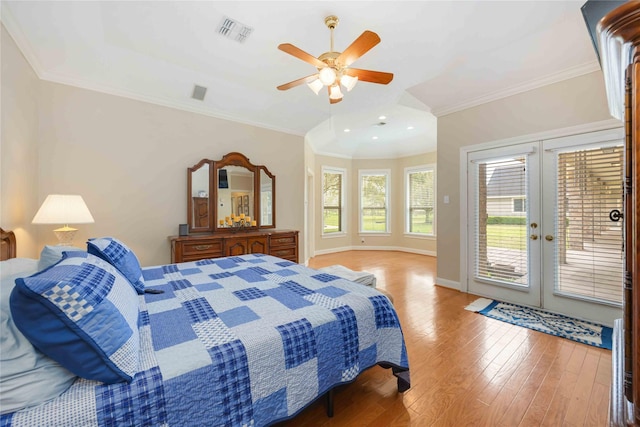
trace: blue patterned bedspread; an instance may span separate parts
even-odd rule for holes
[[[63,394],[50,402],[4,416],[0,420],[1,426],[264,426],[293,416],[336,385],[352,381],[365,369],[377,364],[392,368],[402,392],[409,387],[407,352],[396,312],[387,298],[374,289],[284,260],[266,255],[256,254],[144,268],[145,286],[163,290],[162,294],[141,295],[140,319],[141,359],[140,371],[130,384],[123,383],[110,385],[79,379]]]

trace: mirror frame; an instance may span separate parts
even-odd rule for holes
[[[261,172],[264,171],[267,176],[271,179],[272,190],[272,224],[268,225],[262,225],[261,228],[275,228],[276,208],[276,177],[264,166],[262,165],[257,168],[256,172],[257,178],[257,189],[258,211],[261,220],[262,206],[260,205],[262,188],[261,185]]]
[[[213,176],[213,170],[214,162],[208,159],[203,159],[195,165],[187,169],[187,213],[188,211],[187,220],[189,233],[195,233],[211,231],[213,226],[211,212],[214,204],[211,189],[211,184]],[[209,183],[208,226],[205,227],[197,227],[194,223],[192,185],[192,175],[206,165],[209,165],[209,176],[208,181]]]
[[[218,216],[218,171],[227,166],[238,166],[246,168],[253,173],[253,200],[253,211],[250,216],[256,220],[258,229],[276,228],[276,208],[275,197],[276,193],[275,176],[263,165],[255,165],[250,162],[248,158],[241,153],[237,152],[230,152],[222,157],[222,159],[213,161],[208,159],[203,159],[195,165],[187,169],[187,222],[190,233],[221,232],[229,232],[229,229],[225,227],[219,227]],[[194,223],[193,211],[192,188],[192,174],[205,165],[209,164],[209,198],[208,227],[196,227]],[[261,218],[260,193],[260,171],[263,170],[272,179],[272,192],[273,196],[272,211],[272,224],[264,225],[260,223]]]

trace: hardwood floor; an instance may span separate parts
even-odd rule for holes
[[[325,401],[321,399],[281,426],[476,426],[608,426],[609,389],[611,380],[611,352],[501,322],[463,309],[478,297],[435,285],[436,258],[427,256],[391,251],[350,251],[314,257],[308,265],[315,268],[336,264],[374,273],[377,278],[377,286],[391,293],[402,324],[409,355],[412,388],[403,394],[397,392],[395,379],[389,371],[376,366],[362,373],[356,381],[337,389],[334,398],[334,418],[327,418],[325,410]]]

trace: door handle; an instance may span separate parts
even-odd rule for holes
[[[614,222],[618,222],[622,217],[623,219],[623,215],[619,210],[615,209],[609,213],[609,216],[610,220]]]
[[[530,234],[530,239],[532,240],[536,240],[538,239],[538,235],[532,234],[531,236]]]
[[[551,235],[547,235],[546,234],[545,239],[550,242],[554,240],[554,237]]]

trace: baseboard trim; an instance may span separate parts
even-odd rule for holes
[[[436,279],[435,284],[441,286],[460,291],[461,289],[460,282],[454,281],[447,279],[436,277]]]
[[[335,253],[354,250],[357,251],[396,251],[419,254],[422,255],[437,257],[437,252],[410,248],[401,247],[379,246],[351,246],[347,247],[343,247],[321,250],[316,250],[313,256]]]

